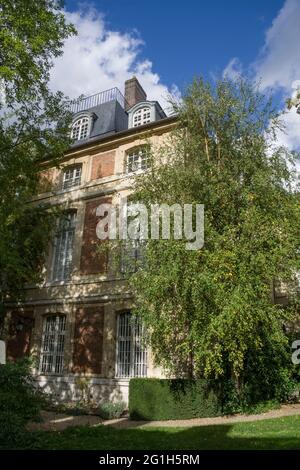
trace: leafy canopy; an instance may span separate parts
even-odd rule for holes
[[[52,93],[48,86],[49,74],[54,58],[62,54],[62,46],[66,38],[75,33],[73,26],[66,23],[62,8],[62,2],[51,0],[2,0],[0,8],[0,187],[0,305],[3,312],[3,303],[8,296],[18,296],[25,283],[37,280],[49,238],[51,223],[51,215],[38,205],[30,205],[29,201],[38,192],[40,165],[42,161],[55,157],[57,164],[69,144],[68,131],[70,116],[66,100],[60,92]]]
[[[228,374],[236,381],[241,381],[250,355],[263,353],[267,338],[275,351],[284,349],[287,339],[282,325],[286,319],[294,318],[295,310],[292,306],[284,310],[272,301],[273,280],[278,279],[287,284],[294,282],[298,260],[297,251],[299,244],[299,200],[296,190],[294,167],[295,155],[276,145],[276,132],[281,128],[280,120],[269,99],[250,83],[242,80],[234,82],[223,79],[213,86],[201,79],[195,81],[188,89],[182,103],[174,105],[178,118],[178,124],[163,146],[153,152],[151,170],[135,180],[134,199],[149,204],[199,203],[205,205],[205,241],[203,249],[192,251],[185,250],[186,240],[148,240],[145,267],[130,278],[135,293],[137,314],[141,316],[149,331],[149,339],[156,363],[178,375],[221,377]]]

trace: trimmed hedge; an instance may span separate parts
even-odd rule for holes
[[[211,382],[201,379],[195,381],[182,379],[135,378],[130,380],[129,389],[129,411],[131,419],[142,420],[158,420],[181,419],[186,419],[198,417],[212,417],[222,414],[222,404],[219,391],[215,388]]]

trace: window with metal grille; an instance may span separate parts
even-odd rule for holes
[[[138,148],[132,151],[127,154],[127,163],[126,170],[127,168],[127,173],[130,173],[135,172],[139,170],[145,170],[150,167],[149,166],[149,154],[147,150],[148,149],[141,147],[143,148]]]
[[[140,320],[129,312],[119,314],[118,318],[117,331],[117,354],[116,375],[118,378],[139,377],[143,377],[147,376],[147,351],[143,341],[145,333],[145,329]]]
[[[64,170],[63,177],[63,189],[67,189],[73,187],[79,186],[81,183],[81,179],[82,167],[81,165],[77,165],[68,168]]]
[[[73,256],[73,251],[74,237],[76,221],[76,212],[71,212],[66,214],[60,219],[55,239],[54,253],[53,266],[53,275],[52,277],[54,281],[68,280],[71,276]]]
[[[90,121],[90,117],[86,116],[82,116],[73,123],[71,133],[71,138],[76,141],[77,140],[81,140],[87,138],[89,134]]]
[[[151,112],[150,107],[146,106],[146,107],[141,108],[136,111],[133,116],[133,127],[135,127],[146,124],[150,122],[151,122]]]
[[[47,317],[44,319],[43,328],[42,341],[40,363],[40,373],[51,373],[60,374],[63,370],[63,362],[64,346],[66,326],[66,315],[52,315]]]

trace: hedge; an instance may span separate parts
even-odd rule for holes
[[[198,417],[211,417],[220,415],[222,412],[222,403],[219,391],[215,388],[211,382],[201,379],[195,381],[182,379],[135,378],[130,380],[129,389],[129,411],[131,419],[142,420],[158,420],[181,419],[186,419]]]

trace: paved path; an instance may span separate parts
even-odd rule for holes
[[[300,404],[294,404],[292,405],[283,405],[281,408],[272,410],[261,414],[247,415],[241,414],[208,418],[197,418],[182,420],[151,421],[132,421],[126,418],[122,418],[118,420],[112,420],[103,422],[104,425],[109,425],[118,428],[127,428],[136,427],[140,428],[151,427],[187,427],[200,426],[219,425],[240,422],[248,422],[282,417],[296,415],[300,415]]]
[[[187,427],[198,426],[219,425],[240,422],[248,422],[296,415],[300,415],[300,404],[292,404],[290,405],[284,405],[280,408],[259,414],[251,415],[244,415],[242,414],[209,418],[198,418],[182,420],[154,421],[132,421],[127,418],[123,418],[112,420],[103,421],[100,417],[89,415],[71,416],[66,414],[43,411],[42,416],[43,421],[36,423],[29,423],[28,430],[43,430],[60,431],[68,427],[82,425],[96,426],[100,424],[120,429],[131,428],[160,427],[168,426],[169,427]]]

